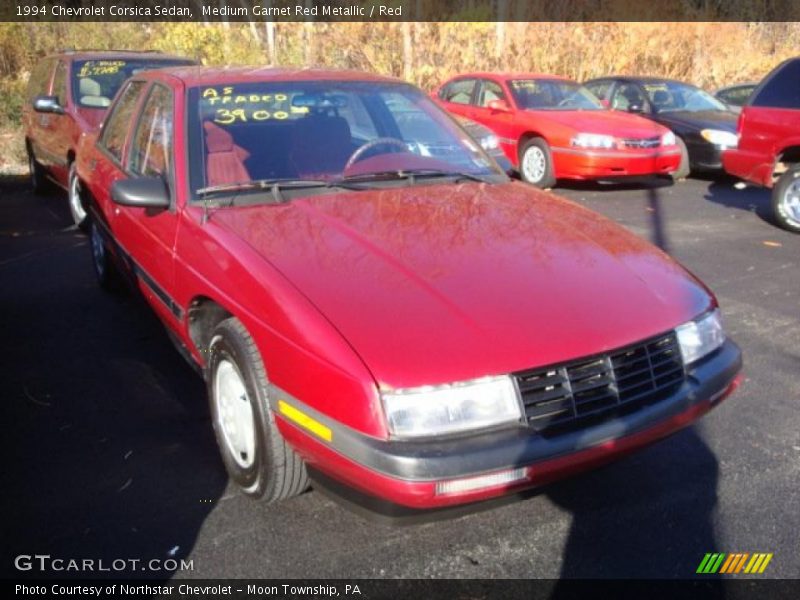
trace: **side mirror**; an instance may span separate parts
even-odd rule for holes
[[[627,112],[636,114],[640,114],[645,112],[644,107],[641,105],[636,104],[632,104],[627,107]]]
[[[510,107],[506,101],[501,99],[496,99],[490,101],[487,105],[488,109],[493,112],[503,112],[507,113],[511,111]]]
[[[63,107],[61,105],[57,96],[49,96],[41,95],[36,97],[33,102],[33,108],[35,112],[44,113],[62,114],[65,112]]]
[[[167,209],[170,205],[170,194],[166,183],[161,177],[136,177],[118,180],[111,185],[111,198],[116,204],[133,207],[151,209]]]
[[[611,106],[609,100],[602,98],[601,97],[600,101],[602,105],[606,108],[611,108]]]

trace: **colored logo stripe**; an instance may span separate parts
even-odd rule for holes
[[[707,553],[697,570],[696,573],[711,574],[716,573],[721,565],[726,555],[725,553],[717,553],[711,554]]]
[[[732,553],[728,554],[724,553],[706,553],[696,571],[699,574],[713,574],[717,573],[732,574],[742,572],[752,574],[763,573],[774,555],[771,553]]]

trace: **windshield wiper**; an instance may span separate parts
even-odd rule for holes
[[[322,180],[309,179],[309,180],[286,178],[278,178],[274,179],[264,179],[234,182],[201,188],[195,191],[201,197],[203,204],[203,216],[202,223],[205,224],[209,218],[209,196],[217,194],[233,194],[233,196],[225,206],[231,206],[235,203],[238,192],[258,190],[270,192],[274,203],[282,203],[287,200],[281,192],[285,190],[298,189],[340,188],[352,190],[359,190],[364,188],[349,185],[345,182],[330,182]],[[218,204],[216,208],[224,206]]]
[[[482,183],[487,183],[486,179],[466,172],[458,171],[449,171],[434,169],[414,169],[406,170],[400,169],[398,170],[390,170],[347,176],[341,178],[331,183],[362,183],[401,180],[408,180],[412,186],[418,179],[441,178],[454,178],[458,180],[467,180]]]
[[[222,194],[234,192],[254,190],[293,189],[297,189],[321,187],[329,187],[328,183],[321,180],[306,180],[286,178],[280,178],[278,179],[264,179],[234,182],[205,187],[196,190],[196,193],[204,198],[212,194]]]

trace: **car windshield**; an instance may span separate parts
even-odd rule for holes
[[[655,113],[663,113],[681,111],[695,112],[706,111],[727,111],[725,105],[711,95],[701,89],[691,85],[675,82],[645,82],[643,86],[648,96],[649,101]]]
[[[516,103],[520,108],[528,110],[603,110],[604,106],[600,102],[588,89],[576,83],[569,81],[541,79],[529,79],[510,81],[510,88]]]
[[[408,84],[367,82],[287,81],[230,84],[190,88],[188,95],[190,166],[190,183],[193,194],[222,189],[257,190],[264,186],[254,184],[282,182],[304,188],[315,182],[333,182],[372,181],[375,185],[406,178],[405,184],[411,184],[428,177],[461,174],[463,179],[505,179],[505,175],[472,138],[460,128],[420,90]]]
[[[191,61],[176,59],[113,59],[75,61],[73,65],[72,86],[72,94],[74,102],[81,107],[92,108],[107,108],[124,81],[130,77],[142,71],[173,66],[195,64]]]

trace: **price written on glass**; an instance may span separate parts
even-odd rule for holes
[[[274,119],[281,120],[288,119],[291,113],[298,112],[298,109],[289,106],[289,98],[287,94],[277,93],[271,94],[237,93],[233,87],[225,87],[221,88],[206,88],[202,94],[202,102],[210,107],[215,107],[213,121],[221,125],[230,125],[238,122],[263,121]],[[303,113],[307,110],[300,109]]]
[[[127,63],[124,61],[107,61],[88,61],[83,65],[78,73],[78,77],[87,77],[117,74],[121,68],[125,67]]]

